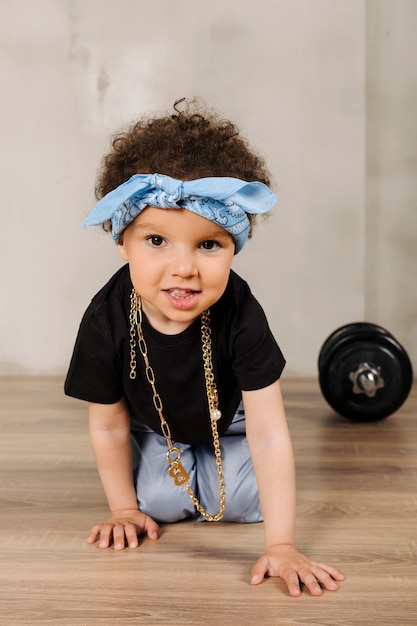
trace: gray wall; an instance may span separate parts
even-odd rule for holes
[[[339,325],[364,319],[385,325],[405,344],[416,366],[417,352],[416,314],[417,234],[416,204],[417,4],[414,0],[253,0],[152,0],[0,0],[1,150],[2,202],[0,374],[62,374],[66,370],[80,318],[91,297],[120,264],[114,245],[100,230],[83,231],[81,222],[92,205],[95,174],[112,132],[145,112],[169,110],[176,97],[198,95],[239,124],[253,145],[266,156],[279,198],[278,206],[236,260],[235,269],[248,279],[267,313],[274,332],[288,360],[287,375],[316,375],[316,358],[324,338]]]

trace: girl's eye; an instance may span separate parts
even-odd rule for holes
[[[155,235],[151,235],[153,236],[149,236],[147,239],[152,246],[158,247],[164,244],[164,240],[161,236]]]
[[[220,244],[217,242],[213,240],[208,240],[201,243],[200,246],[203,250],[212,251],[216,250],[220,248]]]

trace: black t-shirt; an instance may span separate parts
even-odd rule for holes
[[[129,324],[130,296],[132,289],[128,265],[124,265],[96,295],[85,313],[81,323],[65,385],[65,394],[91,402],[105,404],[115,403],[124,397],[131,416],[131,430],[135,431],[140,423],[144,423],[156,432],[161,433],[159,417],[153,403],[151,386],[146,378],[142,354],[136,347],[136,379],[130,380],[130,343]],[[232,420],[241,398],[241,390],[254,390],[268,386],[279,378],[285,364],[284,358],[270,331],[264,312],[247,285],[235,272],[231,271],[227,287],[221,298],[210,308],[210,319],[214,373],[222,416],[218,423],[219,435],[226,431]],[[212,441],[202,355],[200,319],[195,320],[188,328],[176,335],[165,335],[151,327],[144,314],[143,328],[150,364],[154,371],[156,389],[162,400],[164,416],[169,425],[173,441],[192,444],[206,443]]]

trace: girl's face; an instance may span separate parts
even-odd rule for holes
[[[142,300],[142,306],[151,325],[159,331],[166,334],[176,334],[188,327],[201,313],[216,302],[221,296],[226,288],[235,251],[234,239],[223,229],[209,220],[184,209],[162,209],[148,206],[123,232],[119,239],[118,247],[121,257],[129,263],[132,283]]]

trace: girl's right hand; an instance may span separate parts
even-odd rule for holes
[[[145,534],[152,540],[157,540],[159,536],[158,532],[159,528],[158,524],[151,518],[137,509],[128,510],[114,511],[110,518],[104,523],[93,526],[87,540],[91,544],[99,540],[98,548],[108,548],[113,542],[115,551],[124,549],[126,545],[133,549],[139,546],[138,536]]]

